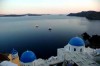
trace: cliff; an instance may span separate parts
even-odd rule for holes
[[[90,36],[89,34],[85,32],[85,33],[82,34],[83,39],[88,43],[86,43],[86,47],[88,47],[88,46],[92,48],[100,48],[100,35],[94,35]],[[87,41],[88,41],[89,42],[87,42]]]
[[[0,53],[0,62],[7,60],[5,61],[9,60],[7,61],[11,60],[8,58],[8,54]]]
[[[100,12],[92,11],[81,11],[83,12],[75,13],[71,13],[66,16],[76,16],[81,17],[85,17],[90,20],[100,20]]]

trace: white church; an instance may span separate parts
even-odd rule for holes
[[[57,49],[57,56],[53,57],[55,56],[52,56],[48,59],[44,60],[46,59],[40,59],[42,58],[37,59],[35,53],[31,51],[27,51],[23,52],[20,58],[20,66],[100,66],[99,64],[94,61],[92,56],[87,52],[85,50],[85,44],[83,40],[84,39],[82,39],[79,37],[73,37],[66,46],[63,47],[65,48],[61,48]],[[12,54],[13,59],[17,57],[18,57],[18,53],[15,49],[14,51],[13,49]]]

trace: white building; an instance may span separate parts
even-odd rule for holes
[[[66,51],[75,52],[82,52],[80,53],[84,52],[85,43],[84,42],[81,38],[77,37],[72,38],[69,42],[68,45],[67,45],[64,47]]]
[[[9,61],[4,61],[0,63],[0,66],[18,66],[18,65],[13,63]]]
[[[76,64],[78,66],[100,66],[100,65],[95,62],[85,51],[84,53],[85,48],[85,44],[83,40],[82,39],[78,37],[75,37],[71,39],[67,45],[63,48],[61,48],[57,49],[57,56],[56,57],[52,56],[48,59],[47,60],[41,59],[36,59],[36,56],[34,52],[30,51],[26,51],[21,55],[20,62],[20,66],[53,66],[54,64],[54,66],[60,63],[62,63],[62,66],[70,66],[68,65],[73,66],[73,64]]]

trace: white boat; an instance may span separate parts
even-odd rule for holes
[[[40,26],[38,25],[34,26],[38,28]]]

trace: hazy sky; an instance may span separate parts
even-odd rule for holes
[[[28,13],[43,14],[64,14],[72,12],[76,12],[83,11],[91,10],[100,11],[100,7],[99,3],[100,5],[100,0],[0,0],[0,14],[15,14],[13,13],[20,14]]]

